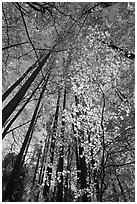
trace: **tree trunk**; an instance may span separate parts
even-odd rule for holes
[[[31,140],[33,133],[35,125],[37,121],[37,118],[39,117],[37,117],[32,128],[32,131],[31,131],[29,139],[27,144],[26,147],[22,160],[22,166],[24,164],[26,156],[27,155],[28,149],[30,145]]]
[[[62,144],[60,152],[59,162],[58,166],[58,168],[59,166],[58,171],[61,175],[60,174],[60,179],[57,185],[57,196],[56,201],[59,202],[63,202],[63,166],[64,150],[64,145]],[[64,143],[64,139],[65,127],[65,116],[63,115],[62,120],[61,135],[62,143]],[[66,107],[66,86],[64,92],[63,107],[63,114],[64,112],[64,111]]]
[[[65,178],[64,189],[64,202],[65,202],[69,201],[68,194],[68,182],[69,176],[68,171],[70,171],[70,166],[69,162],[70,156],[70,146],[69,144],[68,153],[67,161],[67,165],[66,172],[67,170],[66,174],[67,174]]]
[[[49,74],[47,78],[47,80],[40,95],[38,102],[33,115],[29,128],[26,135],[20,151],[17,157],[14,167],[12,171],[8,182],[3,196],[3,201],[10,200],[8,201],[12,201],[13,199],[13,194],[15,190],[16,186],[15,185],[15,180],[17,180],[19,175],[20,175],[20,173],[23,163],[22,165],[22,161],[23,155],[27,146],[27,144],[29,140],[31,134],[37,115],[40,103],[46,87],[50,74]]]
[[[36,166],[33,179],[32,184],[32,186],[34,186],[36,178],[38,168],[41,154],[42,149],[42,145],[40,149],[38,149],[38,157]]]
[[[95,170],[95,160],[93,154],[93,149],[91,149],[91,179],[93,179],[95,191],[96,196],[96,200],[98,203],[100,199],[100,195],[99,182],[97,174],[98,173],[96,168]]]
[[[6,135],[8,131],[12,124],[23,110],[25,107],[27,105],[34,94],[39,87],[43,80],[43,78],[41,81],[35,89],[31,94],[30,96],[21,108],[20,110],[19,108],[19,110],[16,114],[11,120],[5,128],[2,134],[2,138],[3,140]]]
[[[28,68],[26,72],[13,84],[2,96],[2,101],[4,101],[8,96],[20,83],[28,74],[31,70],[35,68],[40,59],[36,61],[32,66]]]
[[[40,63],[36,70],[35,70],[25,83],[22,87],[17,93],[11,101],[4,107],[3,112],[2,124],[3,126],[6,121],[10,116],[16,108],[20,102],[30,86],[40,71],[41,69],[44,65],[50,56],[52,52],[52,50],[51,50]],[[53,49],[55,47],[54,45]]]
[[[49,160],[50,165],[53,165],[54,155],[55,144],[56,138],[56,134],[58,119],[59,113],[60,97],[60,90],[58,93],[58,97],[57,102],[55,115],[53,127],[53,131],[51,140],[50,153],[50,162]],[[46,174],[47,176],[47,180],[46,178],[45,183],[43,191],[43,195],[45,198],[46,203],[49,199],[48,195],[49,193],[50,186],[51,180],[52,168],[53,167],[49,166],[48,165]]]
[[[43,182],[44,175],[45,169],[45,164],[46,160],[49,147],[50,137],[50,136],[49,134],[47,141],[45,139],[45,144],[42,158],[40,171],[38,183],[39,184],[41,185]],[[38,192],[36,199],[37,203],[39,199],[39,196],[40,192]]]
[[[57,183],[58,181],[57,186],[57,191],[56,202],[63,202],[63,173],[62,175],[63,171],[63,156],[62,158],[63,150],[63,146],[61,152],[59,159],[58,167],[57,171],[58,171],[57,175],[58,179]],[[58,175],[59,172],[60,175]]]
[[[83,190],[87,188],[87,183],[86,179],[87,175],[87,169],[85,160],[85,156],[83,156],[83,149],[84,151],[83,147],[80,146],[79,149],[80,165],[80,174],[81,188]],[[88,202],[87,192],[84,192],[82,196],[82,202]]]
[[[44,169],[45,165],[44,165],[46,161],[47,157],[47,153],[49,148],[50,136],[48,136],[48,138],[47,143],[45,139],[45,144],[43,154],[41,165],[40,173],[39,178],[39,184],[42,184],[44,175]]]
[[[87,169],[86,165],[85,156],[83,154],[83,149],[84,151],[83,147],[81,147],[80,141],[79,137],[78,140],[75,136],[76,149],[75,148],[76,158],[77,173],[78,185],[78,189],[80,185],[80,189],[83,190],[87,188],[87,183],[86,179],[87,175]],[[82,194],[81,198],[83,203],[84,202],[88,202],[87,192],[86,191]],[[77,127],[74,127],[74,123],[73,125],[73,130],[74,132],[74,136],[76,132],[75,133],[75,128],[78,130],[78,135],[79,134],[83,134],[83,132],[84,131],[80,130],[79,131]],[[75,103],[77,107],[79,103],[79,100],[77,96],[75,94]],[[76,114],[77,118],[78,119],[81,113],[80,112],[79,110]],[[79,143],[78,141],[79,138]],[[78,200],[79,202],[79,199]]]

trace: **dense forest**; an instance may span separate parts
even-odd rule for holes
[[[110,202],[135,202],[135,197],[135,168],[135,142],[135,106],[134,102],[135,72],[135,3],[130,2],[10,2],[2,2],[2,99],[3,105],[2,116],[3,138],[2,177],[2,202]]]

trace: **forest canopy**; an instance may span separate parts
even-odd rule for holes
[[[2,113],[3,141],[2,184],[3,202],[119,202],[135,202],[135,96],[134,92],[135,86],[135,2],[2,2],[2,96],[3,108]]]

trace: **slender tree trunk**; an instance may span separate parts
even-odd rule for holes
[[[22,87],[17,93],[11,101],[4,107],[3,112],[2,125],[4,125],[4,124],[16,108],[20,102],[30,86],[40,71],[41,69],[44,65],[50,56],[52,52],[52,49],[39,64],[39,66],[37,68],[28,79]],[[53,49],[55,47],[54,45]]]
[[[35,170],[33,179],[32,184],[32,186],[34,186],[36,178],[38,168],[41,154],[42,149],[42,145],[40,149],[38,149],[38,155],[37,162]]]
[[[67,165],[66,172],[67,170],[66,174],[67,174],[64,180],[65,180],[64,185],[64,202],[65,202],[69,201],[68,194],[68,181],[69,177],[68,179],[69,176],[68,171],[70,170],[69,167],[69,158],[67,160],[68,165],[67,163]],[[70,156],[70,147],[69,145],[68,153],[68,157],[71,157]]]
[[[44,175],[45,169],[45,164],[47,157],[48,150],[49,148],[50,136],[49,134],[47,141],[45,139],[45,144],[42,158],[40,171],[38,183],[39,184],[41,185],[43,182]],[[39,200],[39,197],[40,191],[39,191],[36,197],[36,202],[40,201]]]
[[[50,74],[49,74],[47,78],[47,82],[46,80],[44,87],[43,85],[43,89],[41,93],[36,107],[34,113],[28,130],[23,143],[20,151],[17,157],[14,167],[12,171],[8,182],[3,196],[3,201],[7,201],[6,200],[12,201],[13,199],[13,195],[16,187],[15,184],[15,180],[19,178],[18,177],[19,175],[23,164],[22,163],[23,155],[24,153],[28,142],[33,128],[38,111],[40,103],[46,87]]]
[[[58,167],[58,171],[61,175],[60,174],[60,179],[57,185],[57,196],[56,201],[59,202],[63,202],[63,166],[64,150],[64,144],[62,144],[60,152],[59,162]],[[65,127],[65,116],[63,115],[62,120],[61,135],[62,143],[64,143],[64,139]],[[63,107],[63,114],[64,112],[64,111],[66,107],[66,86],[64,92]]]
[[[49,148],[50,136],[49,134],[47,141],[45,139],[45,144],[43,154],[41,165],[40,173],[39,178],[39,184],[42,184],[44,175],[44,169],[45,165],[44,165],[46,161],[47,157],[48,150]]]
[[[95,167],[95,161],[93,153],[93,148],[91,148],[90,154],[91,160],[88,167],[89,173],[89,183],[90,185],[92,180],[94,184],[94,185],[92,189],[90,189],[94,191],[92,192],[95,192],[95,198],[94,203],[96,199],[97,203],[98,202],[100,198],[99,192],[100,193],[99,185],[98,172],[96,168]],[[89,144],[91,143],[90,134],[88,130],[87,132],[88,136],[88,140]],[[93,201],[91,197],[90,196],[90,201]],[[94,198],[94,195],[93,196]]]
[[[70,202],[71,201],[69,197],[69,189],[70,191],[71,187],[70,181],[71,183],[70,176],[71,169],[70,165],[71,167],[71,162],[73,154],[73,150],[71,153],[71,145],[69,145],[68,150],[67,163],[66,172],[67,170],[64,184],[65,185],[64,188],[64,202]]]
[[[57,183],[58,181],[57,186],[57,191],[56,202],[63,202],[63,173],[62,175],[63,171],[63,159],[62,155],[63,151],[63,146],[61,152],[59,159],[58,167],[57,171],[58,171],[57,175],[58,179]],[[59,172],[60,175],[58,175]]]
[[[23,155],[22,162],[22,167],[25,161],[25,159],[27,155],[29,146],[30,146],[31,139],[33,134],[34,128],[37,120],[36,119],[31,132],[30,135],[28,142],[26,146],[26,148]]]
[[[80,174],[81,178],[80,176],[81,184],[81,189],[83,190],[87,188],[87,183],[86,179],[87,175],[87,169],[85,160],[85,156],[83,156],[83,149],[84,151],[83,147],[80,146],[79,149],[80,164],[80,170],[81,170]],[[84,192],[82,196],[82,202],[88,202],[87,192]]]
[[[55,146],[56,136],[57,126],[59,113],[60,99],[60,90],[58,93],[58,97],[57,102],[55,115],[53,127],[53,131],[51,140],[50,151],[50,162],[49,160],[50,165],[53,165],[54,156],[54,152]],[[45,198],[46,203],[49,199],[49,197],[48,196],[51,182],[52,168],[53,167],[49,166],[47,168],[46,177],[48,178],[46,178],[44,187],[43,191],[43,195]]]
[[[100,201],[100,195],[99,182],[97,174],[98,173],[96,168],[95,170],[95,160],[93,154],[93,149],[91,149],[91,179],[93,179],[94,185],[93,189],[94,188],[95,188],[96,200],[97,202]]]
[[[12,120],[11,118],[11,120],[5,128],[2,134],[2,139],[4,139],[4,138],[8,132],[9,129],[13,123],[19,115],[23,110],[25,107],[27,105],[34,94],[39,87],[43,80],[43,78],[41,81],[35,89],[31,94],[30,96],[21,108],[16,114],[13,118]]]
[[[23,157],[22,162],[22,166],[24,164],[25,160],[28,150],[28,149],[30,145],[31,140],[33,135],[34,128],[37,122],[38,116],[39,118],[39,114],[38,112],[37,117],[35,121],[31,132],[30,137],[27,144]],[[39,112],[40,112],[40,111],[39,110]]]

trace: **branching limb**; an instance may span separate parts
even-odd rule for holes
[[[135,164],[135,161],[130,162],[121,164],[111,164],[104,167],[104,168],[113,167],[120,167],[132,164]]]
[[[12,44],[14,45],[9,45],[1,49],[3,50],[3,51],[10,48],[22,45],[22,44],[26,44],[30,42],[21,42],[23,43]]]

